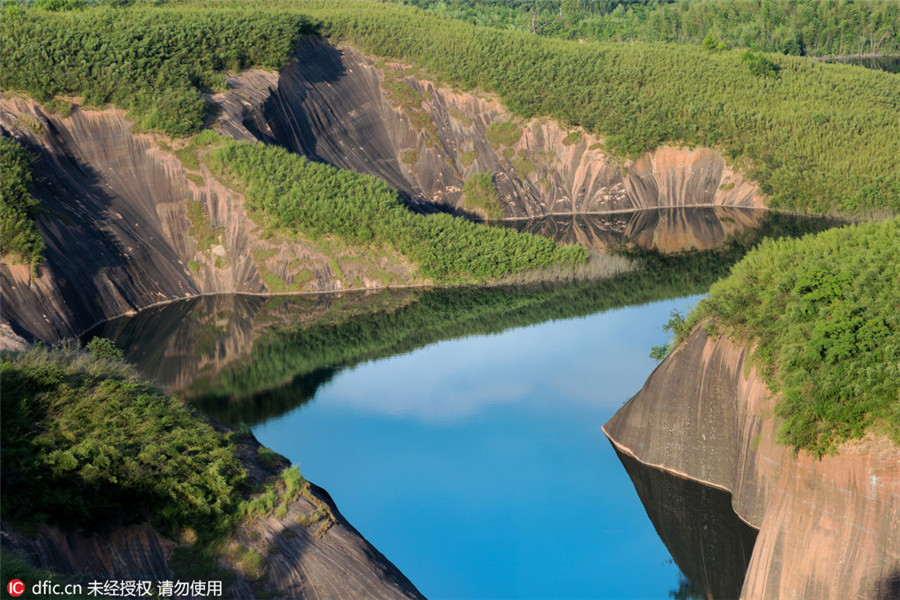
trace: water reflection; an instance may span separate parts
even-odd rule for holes
[[[146,376],[191,400],[216,419],[229,424],[249,423],[263,443],[303,464],[304,474],[328,488],[355,526],[424,590],[471,597],[633,596],[639,589],[663,595],[677,574],[648,523],[620,466],[601,440],[599,428],[653,369],[646,352],[661,341],[659,327],[675,301],[681,309],[722,275],[760,239],[822,230],[834,223],[761,213],[743,216],[712,210],[709,218],[662,210],[632,216],[620,233],[604,233],[599,220],[572,221],[572,226],[533,224],[534,230],[581,239],[625,240],[634,247],[624,250],[641,268],[606,280],[499,288],[445,289],[267,298],[235,295],[198,298],[155,308],[102,325],[89,334],[111,338]],[[722,494],[683,480],[670,481],[622,460],[660,537],[689,579],[672,593],[730,598],[740,587],[754,534],[741,528]],[[663,253],[645,248],[670,248],[692,238],[695,249],[718,243],[716,250]],[[460,339],[502,333],[486,339]]]
[[[741,208],[716,206],[699,208],[671,208],[602,215],[555,215],[534,219],[502,222],[503,226],[520,231],[546,236],[565,243],[577,243],[587,248],[601,250],[626,246],[636,246],[643,249],[668,253],[695,249],[700,250],[709,250],[723,245],[736,237],[758,229],[767,216],[766,211]]]
[[[680,597],[726,600],[739,598],[744,579],[758,531],[744,522],[734,513],[731,503],[731,494],[645,465],[630,456],[616,450],[617,455],[628,473],[651,521],[676,563],[687,578],[674,592]]]

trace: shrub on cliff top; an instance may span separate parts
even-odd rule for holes
[[[178,5],[121,7],[97,6],[78,11],[65,12],[25,9],[4,16],[0,39],[4,67],[0,78],[3,88],[25,90],[39,101],[48,101],[59,95],[69,94],[82,96],[86,104],[99,105],[110,103],[129,109],[145,128],[156,129],[175,135],[186,135],[202,128],[206,110],[202,93],[225,87],[223,71],[259,66],[277,70],[287,61],[300,35],[310,30],[308,22],[301,14],[273,8],[264,11],[236,2],[224,7]]]
[[[834,450],[843,441],[862,436],[869,427],[882,427],[900,444],[900,218],[882,223],[853,226],[795,240],[767,241],[737,264],[729,277],[715,284],[690,317],[693,325],[703,318],[712,318],[716,329],[756,345],[754,356],[770,389],[781,394],[775,412],[784,419],[780,432],[781,440],[799,449],[806,449],[819,456]]]
[[[110,356],[99,359],[86,352],[32,347],[28,352],[4,355],[0,361],[0,401],[2,405],[2,517],[16,524],[58,523],[66,527],[101,528],[107,525],[150,518],[167,533],[188,526],[209,536],[225,532],[239,510],[241,498],[237,491],[247,476],[228,439],[181,402],[164,395],[137,377],[131,368]]]

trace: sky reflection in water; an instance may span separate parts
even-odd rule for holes
[[[409,353],[348,368],[318,391],[314,401],[253,429],[262,443],[298,462],[305,476],[327,489],[350,522],[430,598],[665,598],[677,584],[678,571],[653,529],[626,474],[600,427],[642,384],[657,363],[648,357],[649,348],[667,341],[660,327],[674,308],[684,311],[699,298],[695,296],[512,330],[496,335],[441,342]]]

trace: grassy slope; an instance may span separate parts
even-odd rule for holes
[[[884,429],[900,444],[900,218],[882,223],[854,226],[793,240],[767,241],[736,265],[729,277],[712,286],[709,297],[700,303],[681,332],[682,336],[701,319],[712,318],[712,330],[757,344],[754,356],[769,387],[782,395],[775,412],[785,420],[779,433],[783,442],[819,455],[834,450],[842,441],[862,436],[868,428]]]
[[[570,268],[587,260],[587,252],[579,246],[561,246],[546,238],[517,234],[505,229],[487,228],[444,214],[429,216],[418,215],[408,210],[394,190],[377,178],[310,161],[279,148],[234,141],[226,142],[210,151],[205,161],[218,176],[235,180],[246,193],[249,211],[266,215],[269,225],[309,237],[336,236],[351,244],[380,247],[386,245],[395,248],[417,264],[421,275],[437,283],[479,282],[523,271],[551,267]]]

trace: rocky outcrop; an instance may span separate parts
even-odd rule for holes
[[[604,152],[601,138],[578,131],[568,131],[549,119],[517,120],[495,99],[481,93],[462,93],[434,83],[420,70],[363,56],[351,48],[334,46],[316,37],[307,37],[299,45],[295,59],[284,68],[277,79],[265,80],[273,94],[260,104],[257,93],[224,103],[219,126],[226,132],[278,144],[316,160],[378,176],[424,208],[431,204],[466,212],[462,189],[467,178],[475,172],[491,172],[502,204],[504,217],[531,217],[552,214],[595,213],[665,207],[725,205],[762,208],[763,200],[757,186],[726,165],[724,158],[713,150],[664,147],[633,160],[618,160]],[[234,90],[253,90],[240,76],[231,80]],[[508,123],[507,135],[492,137],[492,128]],[[250,79],[258,82],[261,75],[252,72]]]
[[[230,572],[222,598],[253,598],[261,595],[278,598],[331,599],[412,599],[423,597],[404,575],[350,525],[337,509],[327,492],[309,483],[306,491],[288,503],[284,514],[250,518],[241,522],[215,560],[220,568]],[[148,523],[124,525],[90,534],[64,530],[57,526],[40,526],[32,535],[24,535],[4,524],[0,529],[3,549],[21,556],[34,566],[69,576],[87,591],[86,581],[127,580],[151,581],[154,591],[159,581],[197,579],[182,572],[185,567],[196,573],[196,566],[173,560],[173,550],[186,544],[165,538]],[[264,465],[258,458],[259,443],[250,436],[239,447],[239,452],[251,478],[258,484],[275,475],[289,463],[283,458]],[[265,558],[263,569],[251,572],[229,552],[229,547],[252,551]],[[208,580],[220,577],[212,572],[199,579]]]
[[[412,278],[412,268],[400,255],[347,249],[334,252],[307,241],[268,235],[248,217],[242,196],[216,181],[202,165],[186,165],[178,157],[171,141],[152,135],[134,133],[122,110],[87,111],[75,108],[68,119],[48,114],[38,104],[19,98],[0,100],[0,132],[17,137],[36,158],[33,166],[35,183],[31,193],[41,201],[42,212],[37,221],[47,247],[36,279],[26,266],[2,263],[0,270],[3,284],[3,320],[19,334],[31,340],[53,341],[77,335],[98,322],[163,302],[210,293],[273,293],[383,287],[385,278],[402,284]]]
[[[796,457],[790,448],[776,443],[777,421],[772,415],[775,400],[751,364],[747,349],[726,338],[710,339],[701,326],[656,369],[640,392],[607,422],[603,429],[618,450],[646,464],[731,492],[736,514],[759,531],[740,596],[747,599],[782,598],[825,599],[870,598],[874,599],[897,598],[900,591],[900,448],[874,436],[841,445],[838,454],[817,460],[803,451]]]

